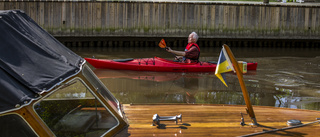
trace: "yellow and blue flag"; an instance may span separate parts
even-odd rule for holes
[[[217,65],[215,72],[215,74],[224,84],[224,85],[228,87],[226,83],[225,76],[223,73],[228,72],[233,70],[234,71],[235,71],[230,60],[228,55],[224,48],[225,47],[223,47],[220,53],[219,59]]]

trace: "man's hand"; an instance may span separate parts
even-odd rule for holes
[[[183,56],[177,56],[176,55],[175,60],[179,60],[179,61],[183,59]]]
[[[169,47],[168,47],[165,49],[169,52],[179,56],[185,56],[185,52],[183,51],[177,51],[173,50]]]
[[[167,46],[166,51],[171,53],[172,51],[172,50],[169,46],[168,48]]]

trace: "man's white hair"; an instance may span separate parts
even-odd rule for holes
[[[193,37],[196,41],[194,42],[198,42],[197,41],[199,37],[196,32],[192,32],[191,34],[193,34]]]

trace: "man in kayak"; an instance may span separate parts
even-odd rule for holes
[[[193,32],[189,35],[188,39],[188,43],[185,49],[185,51],[177,51],[173,50],[169,47],[168,46],[167,51],[176,55],[176,59],[179,60],[183,59],[182,60],[181,62],[188,63],[199,62],[200,50],[199,46],[196,43],[198,39],[198,37],[197,33]]]

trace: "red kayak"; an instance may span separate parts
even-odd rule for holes
[[[87,62],[88,62],[93,66],[96,68],[103,69],[111,69],[124,70],[145,71],[167,72],[214,72],[216,68],[217,64],[212,62],[189,63],[183,63],[156,57],[153,58],[149,58],[131,59],[117,59],[111,60],[105,59],[101,59],[85,58]],[[257,68],[257,63],[247,63],[247,70],[256,70]]]

